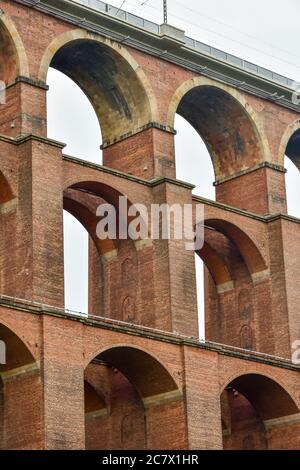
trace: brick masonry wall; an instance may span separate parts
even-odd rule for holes
[[[179,390],[184,392],[183,401],[173,401],[163,404],[160,398],[142,413],[146,418],[147,428],[147,448],[222,448],[222,440],[220,410],[220,395],[224,387],[240,374],[257,373],[270,377],[285,387],[299,406],[299,373],[269,365],[261,364],[248,360],[226,356],[189,346],[182,347],[178,345],[110,330],[85,325],[81,322],[65,319],[19,312],[1,307],[0,312],[1,319],[10,318],[10,327],[18,331],[23,328],[23,340],[26,345],[35,343],[42,347],[43,352],[44,426],[45,448],[83,448],[86,435],[91,447],[96,446],[94,439],[101,439],[101,435],[95,430],[98,426],[97,421],[88,420],[85,431],[84,416],[87,404],[84,399],[84,376],[104,399],[109,415],[100,419],[107,421],[112,436],[111,441],[103,440],[101,446],[124,448],[120,443],[120,421],[128,415],[128,409],[135,409],[139,402],[135,393],[130,392],[132,385],[112,370],[107,377],[101,373],[86,368],[89,361],[103,351],[121,345],[127,345],[131,348],[141,349],[152,354],[176,381]],[[141,436],[137,430],[130,442],[141,443]],[[156,381],[165,381],[162,371],[157,370],[157,376],[153,376]],[[156,430],[163,427],[164,438],[161,442]],[[121,387],[130,387],[120,395],[112,390],[117,390]],[[23,394],[23,398],[32,403],[31,394]],[[133,398],[122,401],[129,392]],[[132,430],[128,417],[125,424]],[[188,431],[188,438],[185,433],[185,424]],[[97,368],[102,366],[92,365]]]
[[[240,405],[242,425],[230,400],[222,411],[219,400],[224,388],[239,375],[257,373],[277,381],[293,399],[299,412],[299,372],[253,361],[251,349],[289,359],[291,352],[291,342],[300,337],[298,307],[299,223],[287,217],[268,218],[262,216],[286,213],[285,181],[282,169],[285,149],[283,143],[287,129],[294,129],[297,113],[230,87],[163,60],[98,36],[90,36],[118,70],[114,82],[118,99],[95,88],[95,82],[82,75],[81,82],[86,93],[103,97],[107,118],[94,104],[105,133],[113,122],[113,137],[105,135],[104,163],[110,170],[62,157],[62,145],[47,139],[46,89],[43,83],[52,54],[64,46],[65,37],[87,39],[87,32],[61,20],[8,0],[0,0],[0,6],[16,29],[0,24],[0,77],[10,84],[5,105],[1,105],[0,132],[0,294],[39,302],[64,309],[63,240],[62,217],[64,204],[83,224],[90,234],[89,277],[89,311],[94,315],[193,337],[198,334],[194,253],[185,249],[183,240],[168,240],[140,243],[117,240],[114,244],[100,243],[95,236],[95,207],[102,200],[116,204],[119,194],[126,195],[131,203],[143,203],[149,208],[152,203],[192,204],[192,187],[170,180],[153,181],[153,177],[175,177],[174,118],[176,112],[188,119],[210,146],[217,180],[217,204],[205,202],[205,221],[217,234],[206,235],[206,242],[216,255],[207,259],[205,302],[207,339],[249,350],[249,357],[239,358],[237,351],[232,357],[205,349],[148,338],[144,334],[129,335],[126,330],[106,329],[64,318],[0,307],[0,321],[15,333],[14,341],[22,340],[40,367],[40,371],[4,381],[1,388],[0,431],[3,447],[61,449],[94,448],[182,448],[263,447],[276,448],[299,447],[298,424],[283,419],[263,432],[260,418],[243,401]],[[102,388],[92,383],[91,410],[104,394],[108,415],[93,418],[88,415],[84,377],[91,368],[88,364],[103,351],[125,345],[135,350],[139,376],[132,374],[131,381],[121,372],[100,375]],[[154,396],[150,389],[147,362],[139,350],[156,359],[152,382],[162,392]],[[226,425],[222,436],[222,412],[225,421],[231,417],[233,433],[229,442]],[[227,282],[218,282],[220,264],[227,275]],[[23,45],[19,61],[12,41]],[[26,421],[26,439],[19,431]],[[11,370],[15,369],[15,356],[11,353]],[[277,393],[269,397],[277,407]],[[212,116],[207,110],[207,102],[211,102]],[[139,387],[141,382],[146,383],[142,393]],[[215,121],[216,110],[223,110]],[[173,380],[177,388],[169,390]],[[20,361],[27,357],[24,349]],[[70,59],[65,48],[65,60]]]

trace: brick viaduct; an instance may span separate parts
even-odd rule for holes
[[[67,0],[16,1],[0,0],[0,79],[6,83],[6,103],[0,106],[0,337],[6,343],[7,363],[0,366],[0,447],[6,449],[172,449],[300,449],[300,368],[291,362],[293,341],[300,339],[299,295],[300,273],[300,221],[287,215],[284,161],[286,153],[300,170],[300,107],[292,103],[290,88],[191,50],[171,27],[162,34],[150,33],[105,14]],[[97,238],[95,209],[102,200],[115,204],[121,193],[133,203],[203,204],[205,208],[205,244],[198,254],[206,265],[206,342],[198,342],[194,252],[187,251],[180,240],[100,242]],[[63,144],[47,138],[46,79],[50,65],[73,79],[89,97],[102,126],[104,167],[63,154]],[[90,235],[89,264],[89,315],[86,319],[64,311],[63,208],[80,221]],[[179,113],[198,131],[209,149],[215,172],[216,202],[192,196],[192,186],[176,179],[174,140],[174,114]]]

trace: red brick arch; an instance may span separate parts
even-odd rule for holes
[[[249,371],[232,377],[223,389],[221,395],[222,422],[223,428],[223,444],[225,449],[266,449],[291,448],[298,443],[299,423],[299,406],[284,384],[279,383],[278,379],[266,374]]]
[[[103,409],[107,409],[107,404],[104,395],[100,393],[98,389],[96,390],[95,386],[91,383],[91,381],[85,378],[84,382],[85,402],[85,413],[89,413]]]
[[[225,261],[217,251],[208,243],[204,242],[202,249],[196,252],[202,260],[210,272],[213,278],[216,285],[218,286],[229,283],[233,283],[233,279],[229,267]]]
[[[83,202],[74,191],[73,195],[70,191],[66,191],[64,195],[63,205],[64,209],[80,222],[82,226],[86,229],[93,241],[96,247],[99,254],[102,255],[113,250],[117,248],[115,241],[110,239],[104,240],[100,240],[96,235],[97,218],[96,217],[96,208],[89,207],[89,201],[87,197]]]
[[[0,327],[0,339],[5,342],[6,346],[6,351],[7,363],[4,365],[0,365],[0,377],[2,372],[24,366],[36,362],[37,360],[31,346],[26,342],[22,338],[21,332],[20,332],[13,328],[7,323],[1,320]]]
[[[190,123],[204,140],[210,153],[215,171],[216,179],[227,177],[240,171],[241,167],[246,168],[252,167],[264,160],[269,160],[269,149],[267,141],[264,135],[264,131],[257,118],[255,113],[242,94],[229,86],[222,85],[210,79],[198,77],[183,83],[176,91],[173,96],[169,107],[167,123],[170,127],[174,127],[175,114],[178,113]]]

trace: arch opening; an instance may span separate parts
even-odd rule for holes
[[[213,184],[215,177],[212,161],[209,152],[205,143],[201,136],[193,126],[183,117],[176,112],[175,121],[176,134],[175,137],[175,156],[176,176],[179,180],[186,181],[194,185],[193,194],[215,201],[215,190]],[[202,251],[201,249],[201,254],[195,254],[196,293],[197,299],[198,322],[199,330],[199,339],[205,340],[205,288],[204,284],[205,272],[205,261],[203,261],[205,257],[204,251],[208,249],[207,243]]]
[[[255,244],[251,238],[242,230],[237,226],[227,221],[219,219],[205,219],[205,225],[210,228],[214,229],[224,235],[236,245],[240,252],[248,268],[250,274],[253,275],[257,273],[261,273],[267,270],[267,266],[265,261],[260,251]]]
[[[5,344],[5,360],[0,365],[0,441],[1,449],[28,449],[41,448],[42,393],[39,364],[32,352],[19,336],[7,326],[1,323],[0,326],[0,335],[1,345]]]
[[[249,107],[244,103],[228,91],[211,84],[198,85],[196,79],[181,87],[176,93],[169,111],[169,119],[171,119],[171,114],[174,110],[188,122],[202,138],[206,145],[211,157],[214,169],[216,180],[230,176],[248,167],[253,167],[262,160],[262,148],[261,139],[249,111]]]
[[[215,178],[213,164],[208,150],[204,142],[199,134],[189,122],[178,114],[176,114],[175,123],[176,132],[175,141],[176,178],[183,180],[195,185],[193,192],[193,194],[209,199],[215,200],[215,190],[213,184]]]
[[[286,156],[293,162],[296,167],[300,170],[300,129],[297,129],[292,135],[288,141],[285,152]]]
[[[234,379],[222,392],[221,400],[223,438],[224,449],[240,450],[291,449],[298,439],[300,424],[300,416],[299,409],[292,397],[279,383],[268,377],[258,374],[245,374]]]
[[[202,248],[195,253],[196,261],[196,278],[198,294],[198,307],[200,330],[200,339],[205,331],[205,340],[228,345],[248,350],[272,352],[273,338],[271,328],[267,339],[263,339],[256,334],[256,324],[260,321],[259,310],[260,282],[267,282],[269,274],[267,267],[260,252],[250,237],[238,227],[231,223],[220,219],[206,219],[204,223],[204,243]],[[265,307],[264,316],[271,315],[271,310]],[[268,289],[268,285],[264,288]]]
[[[85,369],[85,380],[90,387],[85,386],[85,395],[86,411],[85,415],[86,449],[131,449],[164,448],[164,433],[158,436],[156,431],[158,424],[167,433],[176,434],[182,425],[183,417],[183,409],[182,396],[174,379],[162,364],[155,358],[144,351],[131,346],[123,346],[110,348],[101,352],[94,357]],[[179,440],[183,438],[182,434],[175,437],[174,449]]]
[[[300,218],[299,194],[300,174],[299,170],[300,166],[298,167],[289,157],[285,157],[285,168],[287,172],[285,176],[286,192],[287,202],[288,214],[295,217]]]

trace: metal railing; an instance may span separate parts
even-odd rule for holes
[[[207,55],[232,65],[259,76],[291,88],[294,83],[294,81],[282,75],[248,61],[242,59],[234,55],[230,54],[187,36],[185,36],[185,43],[187,47],[198,50]],[[108,14],[137,27],[142,28],[152,33],[160,34],[160,25],[136,15],[130,13],[122,9],[113,6],[100,0],[73,0],[76,2],[87,6],[95,10]]]

